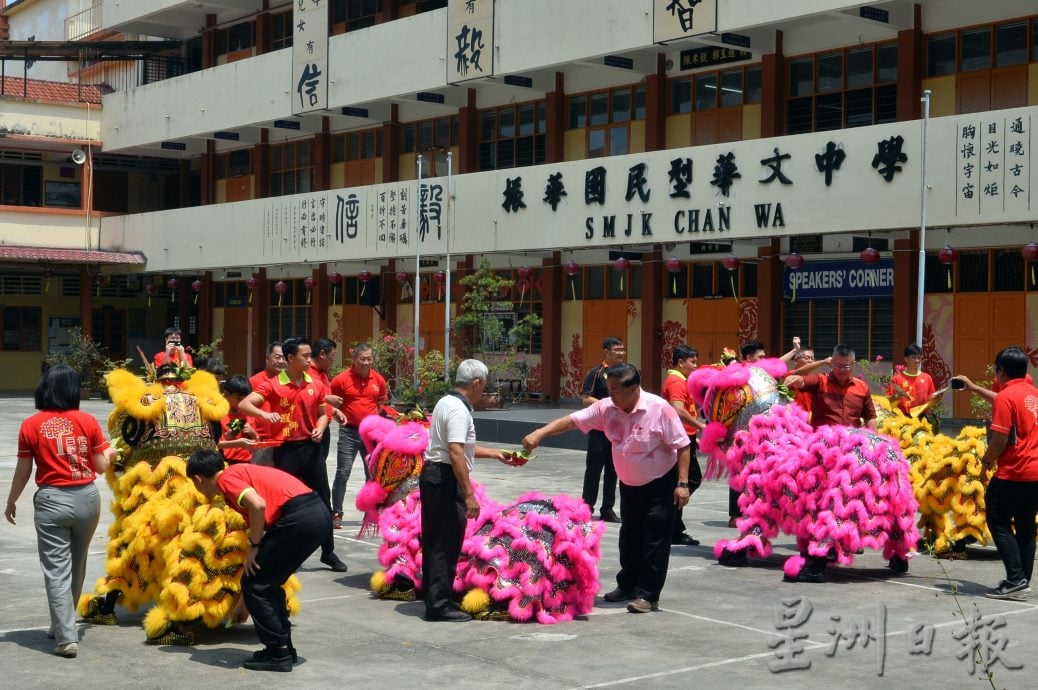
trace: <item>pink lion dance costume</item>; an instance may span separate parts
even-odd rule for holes
[[[719,541],[713,550],[721,565],[746,566],[749,550],[764,559],[771,554],[771,540],[781,532],[795,536],[800,554],[786,559],[784,569],[786,581],[825,582],[825,566],[832,559],[842,565],[852,565],[855,553],[863,548],[881,549],[891,569],[904,573],[919,537],[915,522],[917,506],[909,476],[909,466],[896,442],[868,430],[837,426],[811,427],[805,410],[789,402],[775,380],[787,371],[783,361],[771,359],[749,365],[734,363],[722,369],[703,367],[688,376],[689,390],[710,421],[702,435],[701,448],[710,455],[706,476],[716,478],[728,472],[730,486],[740,493],[739,538]]]
[[[599,585],[598,564],[603,523],[593,523],[588,505],[566,496],[547,497],[535,492],[525,494],[506,507],[487,498],[481,484],[472,484],[480,509],[479,517],[468,522],[454,583],[455,592],[465,592],[461,607],[476,618],[524,621],[534,620],[546,624],[564,622],[591,611]],[[421,509],[418,480],[428,439],[426,426],[413,421],[398,425],[390,419],[370,415],[358,428],[367,448],[374,448],[367,460],[371,478],[357,495],[356,507],[366,513],[362,533],[382,535],[378,561],[387,569],[372,576],[371,587],[379,597],[398,600],[416,600],[422,576]]]

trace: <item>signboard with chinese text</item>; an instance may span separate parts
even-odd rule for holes
[[[661,43],[717,32],[717,0],[653,0],[653,43]]]
[[[1031,209],[1030,147],[1032,143],[1031,132],[1035,117],[1014,114],[1006,116],[1003,110],[958,118],[956,132],[956,176],[955,217],[981,216],[986,214],[1008,212],[1025,213]]]
[[[296,115],[326,109],[328,104],[328,54],[329,14],[327,2],[322,4],[321,0],[293,0],[293,13],[292,80],[290,87],[293,105],[292,114]]]
[[[448,0],[447,50],[446,57],[448,83],[458,83],[494,75],[494,0]]]

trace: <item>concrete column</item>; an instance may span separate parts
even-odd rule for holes
[[[645,100],[646,110],[645,135],[645,150],[650,152],[666,149],[667,80],[665,63],[666,59],[665,54],[657,54],[657,72],[646,78]]]
[[[918,267],[919,229],[911,231],[909,239],[894,240],[894,283],[897,297],[893,301],[893,353],[896,357],[903,351],[905,346],[914,342],[917,316],[917,295],[919,276]]]
[[[924,52],[925,40],[922,32],[921,7],[917,3],[914,7],[914,26],[910,29],[903,30],[898,33],[897,100],[897,120],[902,121],[921,118],[922,75],[925,67]]]
[[[782,318],[783,301],[782,294],[782,269],[783,265],[780,254],[780,239],[774,238],[768,246],[758,248],[757,292],[758,319],[757,340],[765,344],[768,351],[777,355],[784,352],[785,345],[782,341]]]
[[[565,280],[561,265],[561,252],[554,252],[551,257],[543,259],[541,273],[542,288],[541,292],[542,304],[542,352],[541,357],[542,377],[542,393],[551,401],[556,401],[560,398],[562,343],[562,321],[563,287]]]
[[[787,93],[786,64],[783,52],[783,35],[781,31],[776,31],[775,42],[775,52],[762,57],[762,95],[761,138],[780,136],[786,132],[786,111]]]
[[[459,148],[458,173],[463,174],[478,171],[479,163],[478,153],[479,149],[479,115],[476,105],[476,90],[469,88],[467,94],[467,105],[459,110]]]
[[[556,163],[564,161],[564,134],[567,122],[566,99],[564,85],[565,75],[561,72],[555,72],[555,89],[546,94],[546,130],[545,163]]]
[[[642,388],[655,393],[661,390],[663,369],[669,364],[661,361],[663,348],[662,337],[662,314],[665,274],[661,252],[657,249],[642,255],[641,292],[641,362],[639,366],[642,382]]]

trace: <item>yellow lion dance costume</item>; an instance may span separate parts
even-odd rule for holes
[[[116,625],[114,607],[117,601],[131,611],[155,602],[143,621],[149,644],[194,644],[194,636],[189,624],[197,620],[215,628],[228,619],[240,596],[240,574],[249,549],[244,519],[218,499],[210,505],[185,474],[185,458],[197,450],[215,450],[215,441],[210,425],[226,416],[229,408],[212,373],[196,371],[185,381],[169,378],[150,384],[126,370],[114,370],[107,379],[114,408],[108,419],[109,434],[121,457],[105,474],[115,497],[111,506],[115,519],[110,528],[104,577],[98,579],[95,595],[85,594],[79,602],[79,612],[89,624]],[[295,575],[285,584],[289,611],[294,615],[300,608],[295,594],[301,587]]]
[[[931,544],[933,554],[939,557],[965,558],[965,545],[973,541],[983,545],[992,539],[987,527],[984,491],[994,471],[982,469],[981,461],[986,450],[985,428],[973,426],[964,427],[955,438],[933,432],[931,425],[924,417],[906,415],[885,396],[873,396],[880,419],[878,431],[897,440],[905,457],[911,464],[911,480],[921,516],[918,524],[925,543]]]

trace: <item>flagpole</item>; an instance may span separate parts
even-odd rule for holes
[[[420,284],[420,253],[421,236],[420,232],[422,220],[422,187],[423,155],[419,154],[417,158],[417,183],[418,195],[416,200],[417,214],[417,223],[415,227],[415,264],[414,287],[414,352],[413,385],[416,391],[420,383],[419,376],[420,335],[420,307],[421,303]]]
[[[451,205],[452,193],[452,151],[447,151],[447,160],[446,223],[446,262],[445,327],[444,362],[445,367],[444,380],[450,382],[449,364],[451,355],[451,253],[452,231],[452,209]]]

